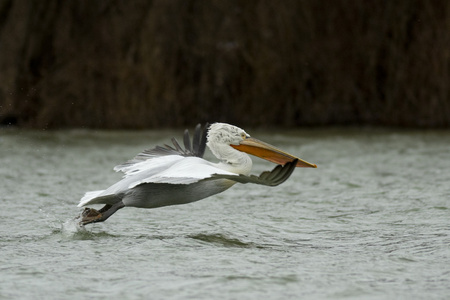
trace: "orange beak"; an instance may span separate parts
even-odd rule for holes
[[[253,138],[249,137],[243,140],[239,145],[230,145],[234,148],[238,150],[261,158],[272,162],[278,164],[283,165],[294,160],[294,159],[298,159],[297,167],[304,167],[317,168],[317,165],[305,161],[299,158],[285,152],[271,145]]]

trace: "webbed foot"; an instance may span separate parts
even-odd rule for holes
[[[101,221],[103,216],[102,213],[94,209],[90,208],[85,208],[82,212],[78,218],[82,217],[81,218],[81,222],[80,220],[79,224],[84,226],[85,225],[92,223]]]
[[[120,201],[112,205],[107,203],[104,207],[97,211],[96,209],[89,208],[85,208],[81,213],[76,219],[81,218],[79,225],[83,226],[92,223],[101,222],[105,221],[113,214],[118,210],[124,207],[126,207],[125,206],[122,201]]]

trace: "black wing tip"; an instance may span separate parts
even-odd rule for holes
[[[195,126],[195,131],[192,143],[190,138],[188,129],[185,129],[183,139],[184,149],[176,139],[175,137],[171,139],[173,146],[165,144],[162,146],[158,145],[153,148],[144,150],[132,159],[122,164],[116,166],[114,170],[120,170],[131,165],[156,157],[160,156],[179,155],[187,157],[194,156],[202,158],[204,154],[206,147],[207,136],[207,132],[209,128],[209,123],[206,123],[202,131],[201,122]]]
[[[283,165],[278,165],[274,167],[271,171],[266,171],[262,172],[259,176],[253,175],[246,176],[242,174],[236,175],[213,174],[211,178],[218,178],[227,179],[244,184],[249,183],[259,184],[269,186],[277,186],[286,181],[291,175],[295,169],[298,161],[298,159],[296,159]]]
[[[205,150],[206,150],[207,134],[210,125],[208,122],[203,126],[203,130],[200,122],[195,126],[194,133],[192,141],[188,129],[185,129],[183,136],[183,143],[184,149],[174,137],[172,140],[173,146],[166,145],[162,146],[157,146],[152,149],[143,152],[157,156],[172,155],[180,155],[188,157],[188,156],[203,157]]]
[[[203,127],[203,131],[201,128],[201,124],[199,123],[196,128],[197,129],[198,127],[199,133],[200,133],[201,130],[201,134],[199,134],[200,137],[199,141],[197,157],[203,157],[206,149],[207,135],[210,125],[207,121]]]

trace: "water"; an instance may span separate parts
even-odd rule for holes
[[[167,142],[171,136],[181,137],[181,131],[109,132],[79,131],[35,132],[15,130],[0,130],[0,204],[0,299],[321,299],[449,299],[450,288],[450,131],[418,131],[323,129],[279,133],[249,132],[254,136],[319,165],[319,169],[297,169],[288,181],[275,188],[253,185],[237,185],[224,193],[192,204],[151,210],[124,208],[104,223],[79,228],[73,219],[80,211],[76,204],[85,191],[104,188],[119,179],[120,175],[113,172],[112,167],[127,160],[143,149]],[[273,164],[255,158],[254,173],[273,168]]]

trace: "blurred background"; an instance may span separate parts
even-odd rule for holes
[[[390,126],[424,128],[448,128],[450,123],[450,1],[396,1],[361,0],[233,1],[150,0],[118,1],[0,0],[0,124],[32,128],[82,128],[131,129],[192,126],[200,122],[224,121],[240,126],[265,127],[285,127],[343,125]]]
[[[233,299],[450,299],[450,1],[446,0],[97,0],[0,0],[0,273],[0,299],[149,299]],[[318,165],[318,169],[299,169],[282,186],[272,189],[259,186],[237,185],[227,192],[196,203],[153,210],[124,209],[110,221],[83,229],[74,218],[82,211],[75,206],[86,191],[103,189],[120,178],[111,168],[156,145],[170,144],[169,137],[181,137],[183,127],[192,130],[197,123],[224,121],[243,128],[256,137]],[[252,174],[259,174],[276,166],[255,158]],[[204,158],[216,160],[209,150]]]

